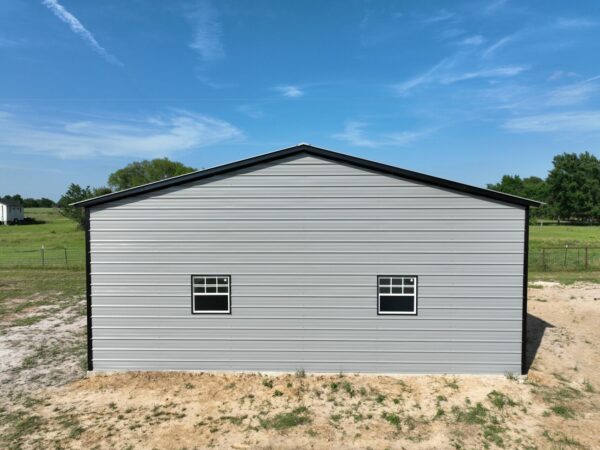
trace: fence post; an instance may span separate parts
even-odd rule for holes
[[[545,254],[545,248],[542,248],[542,269],[543,271],[547,271],[546,261]]]
[[[565,249],[564,262],[564,266],[566,269],[567,259],[567,255],[568,245],[565,245]]]
[[[64,252],[65,266],[69,265],[68,264],[67,249],[68,248],[64,247]]]
[[[40,252],[41,250],[41,258],[42,266],[46,265],[45,264],[45,260],[44,253],[45,252],[44,245],[42,245]]]
[[[584,264],[585,270],[588,270],[589,266],[588,253],[588,248],[586,245],[585,250],[585,260]]]

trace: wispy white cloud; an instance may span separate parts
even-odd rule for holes
[[[493,0],[488,6],[483,9],[483,14],[488,15],[494,13],[506,4],[508,0]]]
[[[265,115],[263,110],[259,106],[252,104],[244,104],[236,107],[237,111],[251,118],[256,119],[260,119]]]
[[[513,35],[509,35],[502,38],[497,41],[488,47],[482,54],[482,58],[488,58],[490,57],[501,48],[511,42],[515,40],[516,35],[514,33]]]
[[[298,98],[304,96],[304,92],[300,87],[293,85],[281,85],[283,86],[279,86],[275,87],[275,90],[281,93],[284,97],[291,98]]]
[[[481,78],[490,78],[513,77],[529,69],[524,66],[515,66],[485,67],[467,71],[460,71],[456,70],[457,62],[455,58],[446,58],[436,65],[422,74],[400,83],[392,85],[393,91],[400,96],[407,96],[414,88],[431,83],[450,84],[457,82]]]
[[[478,78],[488,78],[511,77],[519,74],[528,69],[527,67],[523,66],[504,66],[506,67],[487,68],[455,74],[450,74],[440,77],[440,82],[443,84],[450,84],[461,81]]]
[[[409,94],[411,90],[419,86],[430,83],[436,80],[438,73],[441,69],[452,65],[452,59],[446,58],[425,72],[421,74],[402,82],[392,85],[392,88],[395,93],[400,96],[405,96]]]
[[[232,124],[216,118],[180,110],[176,110],[164,115],[136,121],[105,120],[52,122],[48,121],[38,122],[32,121],[20,116],[0,112],[0,146],[25,153],[36,153],[65,158],[87,158],[97,156],[120,156],[155,157],[243,138],[243,133]]]
[[[223,31],[218,12],[209,0],[204,0],[198,2],[193,9],[189,10],[186,15],[188,19],[193,25],[194,31],[193,39],[188,46],[197,52],[202,61],[207,62],[222,60],[225,56],[225,49],[222,41]]]
[[[600,111],[596,110],[580,111],[533,115],[511,119],[504,123],[503,128],[513,132],[592,132],[600,132]]]
[[[39,173],[37,172],[50,173],[63,173],[62,170],[43,167],[25,166],[12,165],[0,164],[0,169],[3,169],[13,171],[34,172]]]
[[[473,35],[475,36],[471,36],[464,39],[459,42],[461,45],[470,46],[477,46],[481,45],[485,42],[485,38],[483,36],[479,35]]]
[[[0,36],[0,48],[18,47],[26,44],[27,40],[23,38],[8,38]]]
[[[381,133],[377,134],[373,137],[368,136],[365,129],[368,127],[368,123],[357,121],[348,121],[345,126],[343,131],[332,135],[333,138],[343,141],[352,146],[374,148],[386,146],[405,146],[412,143],[421,138],[431,133],[432,130],[411,131],[402,131]]]
[[[100,45],[95,38],[82,24],[75,16],[68,11],[56,0],[42,0],[42,3],[52,11],[57,17],[68,25],[72,31],[83,39],[90,47],[107,61],[110,63],[121,66],[124,64]]]
[[[568,18],[562,17],[556,19],[554,23],[556,27],[565,29],[568,28],[574,28],[578,29],[583,28],[594,27],[600,25],[600,22],[592,20],[585,18]]]
[[[551,106],[563,106],[579,104],[588,99],[596,92],[598,91],[599,85],[593,81],[600,79],[600,75],[586,80],[557,88],[550,91],[547,95],[546,105]]]
[[[430,24],[437,23],[449,20],[455,17],[455,14],[445,9],[441,9],[432,15],[423,20],[423,24],[424,23]]]
[[[553,81],[560,80],[560,79],[573,77],[577,75],[575,72],[570,71],[556,70],[551,74],[548,78],[549,81]]]

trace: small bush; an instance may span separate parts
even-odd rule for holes
[[[270,379],[267,378],[262,380],[262,385],[268,388],[273,388],[273,381]]]

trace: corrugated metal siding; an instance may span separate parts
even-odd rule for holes
[[[94,369],[103,370],[287,370],[424,373],[491,373],[520,371],[524,218],[524,209],[306,156],[287,160],[115,202],[91,209],[91,250]],[[378,316],[376,309],[377,274],[419,275],[418,316]],[[191,315],[190,274],[230,274],[232,286],[232,314],[213,316]]]

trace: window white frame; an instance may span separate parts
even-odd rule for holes
[[[379,275],[377,278],[377,315],[416,315],[418,308],[418,276],[410,275]],[[394,297],[411,297],[413,302],[413,309],[409,311],[381,311],[381,296]]]
[[[231,314],[231,275],[191,275],[191,303],[192,314]],[[215,297],[213,296],[225,297],[227,301],[227,310],[199,310],[195,309],[196,303],[196,298],[207,297]]]

